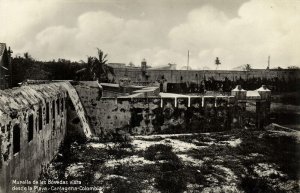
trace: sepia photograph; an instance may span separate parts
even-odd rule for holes
[[[300,0],[4,0],[0,1],[0,193],[300,193]]]

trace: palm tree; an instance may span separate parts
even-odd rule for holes
[[[133,67],[134,67],[136,66],[132,63],[134,62],[129,62],[128,66]]]
[[[33,59],[31,55],[27,52],[24,53],[24,58],[29,61],[33,61]]]
[[[98,52],[98,60],[96,64],[97,64],[96,69],[96,76],[100,82],[108,82],[110,81],[108,75],[111,74],[113,76],[115,76],[113,68],[107,65],[107,57],[108,55],[104,53],[101,49],[97,48]]]
[[[219,65],[221,65],[221,63],[218,57],[217,56],[215,62],[216,66],[216,70],[217,70]]]
[[[100,82],[106,82],[106,81],[108,78],[107,64],[107,57],[108,55],[104,53],[101,49],[97,48],[98,54],[98,58],[95,58],[94,73],[95,71],[96,76]]]
[[[107,57],[108,55],[104,53],[101,49],[97,48],[98,54],[98,58],[89,56],[88,57],[86,68],[82,68],[82,69],[76,72],[81,73],[82,73],[81,78],[79,79],[88,80],[97,80],[100,82],[109,82],[109,76],[107,75],[112,74],[110,75],[115,76],[113,68],[107,65]]]
[[[249,64],[245,64],[243,68],[244,71],[246,71],[246,79],[248,80],[249,73],[252,69],[251,65]]]
[[[252,70],[252,66],[249,64],[245,64],[243,68],[244,71],[251,71]]]

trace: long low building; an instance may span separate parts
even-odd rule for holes
[[[125,77],[130,78],[132,83],[145,82],[143,83],[151,82],[164,81],[170,83],[177,83],[190,82],[199,83],[204,80],[207,80],[211,78],[222,81],[226,79],[233,81],[240,79],[248,80],[252,78],[271,79],[275,78],[287,80],[296,80],[300,79],[300,69],[253,69],[249,71],[222,70],[176,70],[173,68],[166,69],[162,68],[154,69],[156,68],[148,68],[144,61],[143,60],[140,68],[134,67],[135,68],[127,67],[113,66],[114,71],[115,75],[115,80],[117,84]]]

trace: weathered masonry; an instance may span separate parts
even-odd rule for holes
[[[300,76],[300,70],[284,69],[279,70],[275,69],[270,70],[258,69],[254,69],[250,71],[240,71],[218,70],[171,70],[144,68],[132,68],[128,67],[124,68],[114,67],[115,80],[118,84],[122,78],[126,77],[130,78],[132,82],[139,84],[141,82],[146,82],[146,83],[158,81],[163,80],[169,83],[177,83],[188,82],[201,83],[202,80],[211,78],[212,77],[216,80],[223,80],[227,78],[232,81],[240,79],[240,78],[246,80],[253,78],[270,79],[277,78],[280,80],[299,80]]]
[[[168,93],[159,93],[159,87],[135,87],[140,90],[134,90],[131,95],[113,98],[103,98],[102,88],[96,81],[76,82],[53,82],[29,81],[26,85],[12,89],[0,91],[0,178],[0,192],[11,193],[12,180],[31,180],[38,179],[40,172],[57,154],[60,145],[64,140],[66,135],[70,137],[91,138],[96,136],[108,139],[119,130],[129,131],[133,135],[137,134],[170,133],[201,132],[221,131],[246,125],[251,122],[258,128],[262,128],[267,122],[270,109],[271,92],[265,86],[253,91],[245,91],[239,86],[232,90],[231,95],[227,96],[193,96]],[[255,104],[256,109],[251,116],[247,115],[246,110],[249,101]]]
[[[264,86],[254,91],[248,91],[244,90],[239,86],[233,90],[230,96],[192,96],[167,93],[161,93],[157,95],[151,90],[146,88],[132,93],[132,95],[112,98],[112,97],[97,98],[98,94],[98,90],[83,82],[74,85],[85,109],[87,113],[90,126],[96,136],[106,137],[112,135],[120,129],[128,131],[132,134],[174,133],[223,131],[231,128],[240,127],[248,124],[252,124],[257,128],[262,128],[267,122],[270,106],[271,92]],[[246,109],[246,105],[251,102],[254,106],[255,110],[250,114]]]
[[[296,83],[300,81],[300,69],[252,69],[248,71],[238,71],[216,70],[176,70],[173,68],[159,69],[145,68],[145,64],[142,63],[141,67],[129,67],[124,65],[123,67],[117,66],[113,66],[115,76],[110,80],[123,85],[130,84],[146,86],[152,85],[159,86],[161,92],[180,93],[203,93],[206,91],[230,92],[237,84],[248,90],[252,90],[256,89],[262,85],[267,85],[268,88],[275,92],[300,92],[300,85]],[[288,83],[289,87],[285,87]]]
[[[74,88],[67,82],[55,82],[57,83],[39,84],[35,84],[27,85],[12,89],[0,91],[0,126],[1,130],[0,141],[0,192],[11,192],[12,180],[34,180],[38,179],[39,175],[43,168],[47,164],[52,160],[57,153],[60,145],[63,141],[67,131],[67,117],[73,116],[67,113],[67,100],[71,104],[75,105],[77,114],[81,126],[83,137],[90,137],[91,133],[85,117],[84,112],[77,94]]]

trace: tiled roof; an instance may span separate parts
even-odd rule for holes
[[[0,43],[0,56],[2,56],[5,50],[6,46],[6,44],[4,43]]]

